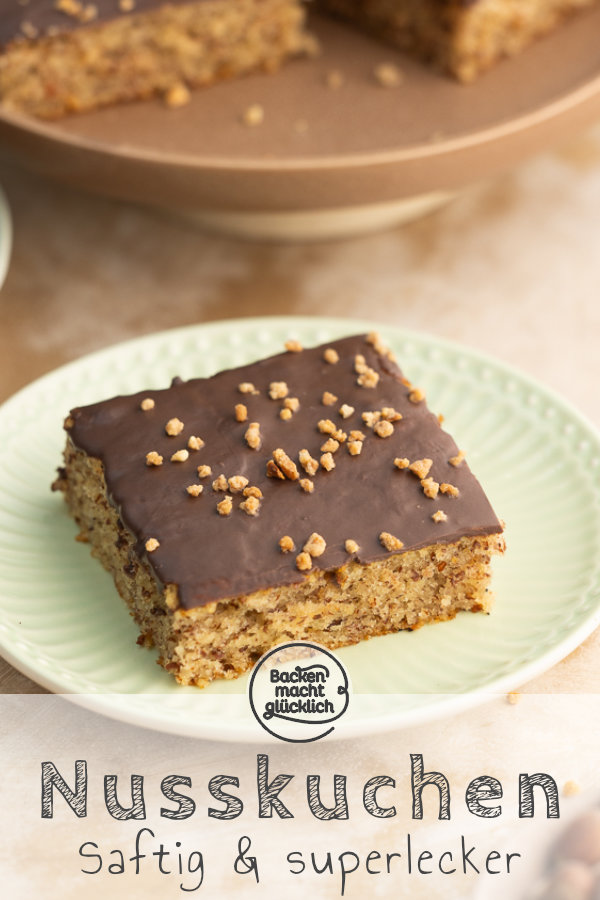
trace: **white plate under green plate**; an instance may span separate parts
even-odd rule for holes
[[[600,622],[600,438],[595,429],[564,401],[523,375],[483,355],[439,339],[378,326],[408,376],[425,389],[431,409],[445,415],[445,425],[466,452],[495,509],[506,522],[507,554],[495,564],[496,603],[491,616],[462,614],[455,621],[366,641],[337,653],[349,670],[354,692],[351,708],[335,731],[340,736],[364,734],[427,720],[474,704],[491,692],[508,690],[539,673],[573,650]],[[60,496],[49,492],[64,440],[61,422],[69,408],[122,393],[166,386],[173,375],[203,376],[279,351],[287,338],[295,337],[308,346],[375,327],[373,322],[283,317],[257,318],[188,327],[142,338],[93,354],[49,374],[14,396],[0,410],[0,649],[7,660],[41,684],[111,716],[161,730],[224,740],[262,740],[264,734],[251,716],[245,694],[247,678],[216,683],[206,689],[182,688],[155,661],[155,654],[136,646],[136,629],[106,572],[89,555],[89,547],[73,542],[76,529]]]

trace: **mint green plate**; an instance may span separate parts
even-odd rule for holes
[[[425,389],[431,409],[445,415],[444,427],[453,434],[506,526],[507,554],[495,564],[496,603],[490,616],[463,614],[454,621],[372,640],[338,652],[352,679],[354,696],[349,713],[336,729],[339,736],[365,734],[431,719],[473,705],[492,692],[508,690],[548,668],[575,648],[600,622],[600,440],[597,432],[566,402],[522,374],[474,351],[434,338],[380,325],[379,329],[409,377]],[[245,695],[247,679],[216,683],[206,689],[182,688],[155,661],[155,654],[136,646],[137,631],[110,579],[84,545],[73,542],[76,530],[61,497],[49,491],[64,443],[62,421],[69,408],[118,394],[166,386],[173,375],[204,376],[276,352],[292,336],[307,346],[374,328],[375,322],[281,317],[221,322],[168,331],[109,348],[61,368],[27,387],[0,407],[0,650],[8,661],[42,685],[108,715],[160,730],[224,740],[263,740],[263,735],[249,713]]]

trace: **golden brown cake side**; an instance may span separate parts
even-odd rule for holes
[[[65,455],[65,466],[55,486],[63,491],[70,510],[80,528],[80,539],[91,543],[92,553],[112,575],[118,589],[140,629],[138,643],[158,648],[159,661],[180,683],[204,686],[216,678],[234,678],[246,672],[264,652],[281,642],[292,640],[311,640],[333,650],[369,638],[452,618],[460,611],[487,611],[491,605],[490,564],[492,556],[505,550],[502,534],[476,535],[401,553],[391,553],[386,559],[364,564],[353,561],[333,571],[312,570],[301,583],[269,588],[240,596],[227,598],[187,610],[179,607],[177,585],[161,586],[135,548],[135,540],[108,499],[102,462],[75,448],[68,437]]]
[[[537,38],[551,31],[569,15],[584,8],[592,6],[598,0],[318,0],[325,9],[353,22],[388,42],[444,69],[462,82],[470,82],[501,59],[518,53]]]
[[[195,2],[166,4],[136,12],[133,3],[120,6],[131,11],[120,15],[116,6],[114,17],[104,21],[79,21],[74,28],[71,19],[65,31],[54,25],[41,31],[28,17],[24,6],[19,38],[8,43],[0,57],[0,97],[4,106],[49,119],[161,94],[171,106],[181,105],[187,98],[187,90],[260,69],[274,71],[289,57],[311,51],[315,45],[304,29],[305,12],[301,0],[200,0]],[[88,9],[72,0],[73,9]]]

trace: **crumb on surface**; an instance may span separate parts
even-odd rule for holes
[[[286,553],[294,551],[295,545],[293,539],[289,535],[285,535],[279,539],[279,545],[281,552]]]
[[[333,348],[326,348],[323,354],[323,360],[329,364],[335,364],[339,362],[339,355],[337,351]]]
[[[190,496],[197,497],[203,492],[203,486],[198,484],[191,484],[185,489]]]
[[[249,127],[255,127],[263,123],[265,116],[265,110],[261,104],[255,103],[247,107],[242,114],[242,120],[243,124]]]
[[[188,440],[187,445],[189,449],[194,450],[198,450],[202,449],[205,445],[205,441],[196,435],[192,435]]]
[[[380,86],[387,88],[395,88],[402,84],[404,77],[400,68],[392,62],[382,62],[375,66],[373,73],[376,80]]]
[[[222,472],[212,483],[212,487],[213,491],[217,492],[222,491],[227,491],[229,486],[228,484],[228,480]]]
[[[338,411],[341,417],[345,419],[353,415],[355,411],[355,408],[348,404],[342,404]]]
[[[437,510],[437,511],[433,513],[431,517],[433,521],[437,524],[437,523],[441,523],[447,521],[447,516],[445,512],[441,510]]]
[[[330,406],[334,405],[339,399],[332,393],[328,391],[324,391],[322,395],[321,401],[323,405]]]
[[[408,458],[396,457],[394,460],[394,466],[400,470],[409,468],[410,462]]]
[[[340,443],[336,440],[331,437],[321,445],[320,450],[324,453],[329,452],[334,453],[339,449]]]
[[[296,412],[300,407],[300,403],[299,398],[295,397],[289,397],[289,396],[284,399],[283,404],[284,408],[288,409],[292,412]]]
[[[243,493],[244,497],[254,497],[258,499],[262,499],[263,495],[261,490],[258,486],[250,485],[243,489]]]
[[[347,539],[344,546],[347,553],[352,554],[357,552],[359,548],[358,544],[355,540],[351,539]]]
[[[253,383],[249,382],[241,382],[238,386],[239,393],[246,394],[258,395],[260,393],[255,387]]]
[[[350,440],[347,445],[349,454],[353,456],[357,456],[361,454],[363,446],[363,442],[358,440]]]
[[[329,419],[322,419],[318,421],[317,426],[318,430],[322,433],[331,435],[337,430],[335,424]]]
[[[299,482],[301,489],[307,493],[312,493],[314,490],[314,485],[313,481],[307,478],[302,478]]]
[[[343,73],[338,69],[330,69],[325,75],[325,83],[328,88],[332,90],[338,90],[344,85],[345,81]]]
[[[183,107],[190,103],[191,99],[191,92],[185,83],[181,82],[177,82],[169,87],[166,91],[164,97],[165,103],[168,108],[175,109]]]
[[[287,351],[296,353],[302,351],[303,347],[301,343],[297,340],[290,339],[285,342],[284,346]]]
[[[160,542],[155,538],[151,537],[146,540],[145,544],[145,548],[147,552],[153,552],[160,546]]]
[[[158,466],[162,465],[163,461],[163,457],[157,451],[151,451],[146,454],[146,466]]]
[[[149,411],[155,407],[155,403],[154,399],[148,397],[141,400],[140,409],[144,411]]]
[[[204,464],[197,467],[197,473],[200,478],[208,477],[212,474],[212,470],[210,466]]]
[[[170,462],[184,462],[188,460],[189,456],[189,451],[186,449],[179,449],[172,454],[170,458]]]

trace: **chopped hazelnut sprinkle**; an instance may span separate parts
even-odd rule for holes
[[[247,407],[244,404],[240,403],[235,405],[234,412],[235,418],[237,422],[242,423],[247,421],[248,415]]]
[[[349,454],[353,456],[357,456],[361,454],[363,445],[363,441],[356,441],[350,440],[347,445]]]
[[[286,397],[283,402],[283,407],[290,410],[291,412],[295,412],[299,409],[300,405],[300,400],[296,397]]]
[[[165,102],[168,107],[173,109],[180,108],[190,103],[191,99],[191,93],[188,87],[182,82],[176,82],[169,87],[165,93],[164,98]]]
[[[339,399],[332,393],[328,391],[324,391],[322,395],[321,401],[323,405],[330,406],[334,405]]]
[[[339,449],[340,443],[333,438],[330,438],[322,444],[320,449],[322,453],[329,452],[334,453]]]
[[[375,370],[366,366],[366,370],[357,377],[357,384],[362,387],[369,388],[375,388],[379,381],[380,376]]]
[[[375,424],[373,430],[376,435],[381,438],[386,438],[391,436],[394,432],[394,428],[393,424],[389,421],[385,420],[381,420]]]
[[[189,451],[186,449],[180,449],[172,454],[170,458],[170,462],[185,462],[189,457]]]
[[[385,549],[391,552],[401,550],[404,546],[403,542],[393,535],[387,532],[381,532],[379,536],[380,542]]]
[[[409,468],[410,462],[408,458],[395,457],[394,462],[394,466],[400,470]]]
[[[146,454],[146,466],[158,466],[162,465],[163,461],[163,457],[159,453],[155,451],[151,451]]]
[[[249,480],[245,476],[239,475],[234,475],[228,479],[228,484],[229,490],[233,493],[241,493],[248,484]]]
[[[409,466],[409,470],[419,478],[424,480],[428,475],[433,463],[431,459],[427,458],[413,461]]]
[[[232,502],[232,498],[230,496],[226,496],[223,500],[218,503],[216,508],[220,516],[228,516],[232,511],[233,506]]]
[[[402,414],[397,411],[392,407],[383,407],[381,410],[382,419],[392,422],[399,421],[403,418]]]
[[[271,382],[269,386],[269,397],[274,400],[283,399],[288,396],[289,392],[286,382]]]
[[[167,435],[171,436],[175,436],[179,435],[184,428],[184,423],[179,419],[175,417],[171,419],[166,423],[165,427],[165,431]]]
[[[425,393],[419,388],[413,388],[409,393],[408,397],[409,401],[415,404],[419,403],[425,400]]]
[[[279,416],[283,421],[288,421],[292,418],[293,414],[292,410],[284,407],[279,412]]]
[[[365,441],[365,435],[362,431],[358,430],[352,430],[349,434],[349,441]]]
[[[248,427],[245,433],[245,439],[248,447],[254,450],[260,449],[262,442],[260,431],[260,424],[257,422],[251,422]]]
[[[301,449],[299,453],[299,462],[307,474],[313,476],[315,475],[319,468],[319,464],[317,460],[313,458],[307,449]]]
[[[284,535],[279,541],[279,546],[282,553],[292,552],[295,548],[294,542],[290,536]]]
[[[432,477],[428,477],[421,480],[421,485],[423,489],[424,494],[429,498],[434,499],[438,496],[439,487],[439,483],[435,481]]]
[[[303,347],[301,343],[297,340],[290,339],[285,342],[284,346],[287,351],[297,353],[302,351]]]
[[[217,492],[222,491],[227,491],[229,487],[227,477],[223,474],[221,474],[213,481],[212,486],[213,491]]]
[[[359,545],[355,540],[351,539],[347,539],[344,546],[347,553],[352,554],[356,553],[359,549]]]
[[[342,418],[346,419],[353,415],[355,411],[355,408],[347,404],[343,404],[339,409],[339,413]]]
[[[336,427],[334,423],[329,419],[322,419],[317,422],[317,427],[320,432],[324,434],[332,434],[336,431]]]
[[[205,442],[198,436],[193,435],[189,437],[187,444],[188,448],[195,451],[202,449],[205,445]]]
[[[454,498],[459,495],[459,489],[455,486],[451,484],[447,483],[440,483],[440,492]]]
[[[249,382],[243,382],[238,384],[238,391],[243,394],[248,394],[257,395],[260,393],[255,387],[253,383]]]
[[[363,421],[368,428],[374,428],[375,424],[380,421],[381,417],[381,411],[364,411],[361,417]]]
[[[296,566],[298,570],[302,571],[306,571],[312,569],[312,559],[309,553],[305,552],[302,552],[297,555],[296,560]]]
[[[436,512],[432,514],[431,519],[436,523],[441,523],[447,521],[447,516],[445,512],[441,510],[437,510]]]
[[[188,494],[193,497],[198,497],[203,491],[203,486],[198,484],[190,484],[186,489]]]
[[[263,495],[261,490],[256,486],[251,485],[244,488],[243,493],[244,497],[254,497],[258,499],[262,499]]]
[[[307,478],[302,478],[299,482],[300,487],[307,493],[312,493],[314,490],[314,485],[313,481]]]
[[[254,516],[258,515],[259,510],[261,504],[259,499],[253,496],[249,496],[249,497],[240,503],[240,507],[247,515]]]
[[[208,477],[212,475],[212,468],[208,465],[201,465],[197,467],[197,473],[200,478],[204,478]]]
[[[144,398],[140,404],[140,409],[144,411],[149,411],[155,407],[155,403],[154,399],[150,398]]]
[[[313,532],[304,545],[303,551],[309,553],[311,557],[319,557],[325,552],[326,546],[326,542],[320,534]]]
[[[148,538],[145,543],[145,548],[147,552],[152,552],[156,550],[160,546],[160,542],[155,538]]]
[[[279,468],[272,459],[269,459],[266,465],[266,473],[267,477],[285,480],[285,476]]]
[[[323,354],[323,360],[329,364],[335,364],[339,362],[339,355],[337,351],[333,348],[327,348]]]
[[[463,450],[459,450],[458,454],[452,457],[448,460],[449,464],[455,467],[460,466],[466,456],[465,452]]]
[[[296,465],[291,458],[287,455],[283,449],[279,448],[273,451],[273,458],[276,464],[286,477],[291,480],[297,480],[299,476],[298,470]]]
[[[336,465],[331,452],[328,452],[323,454],[320,458],[320,462],[322,467],[327,471],[331,471]]]

